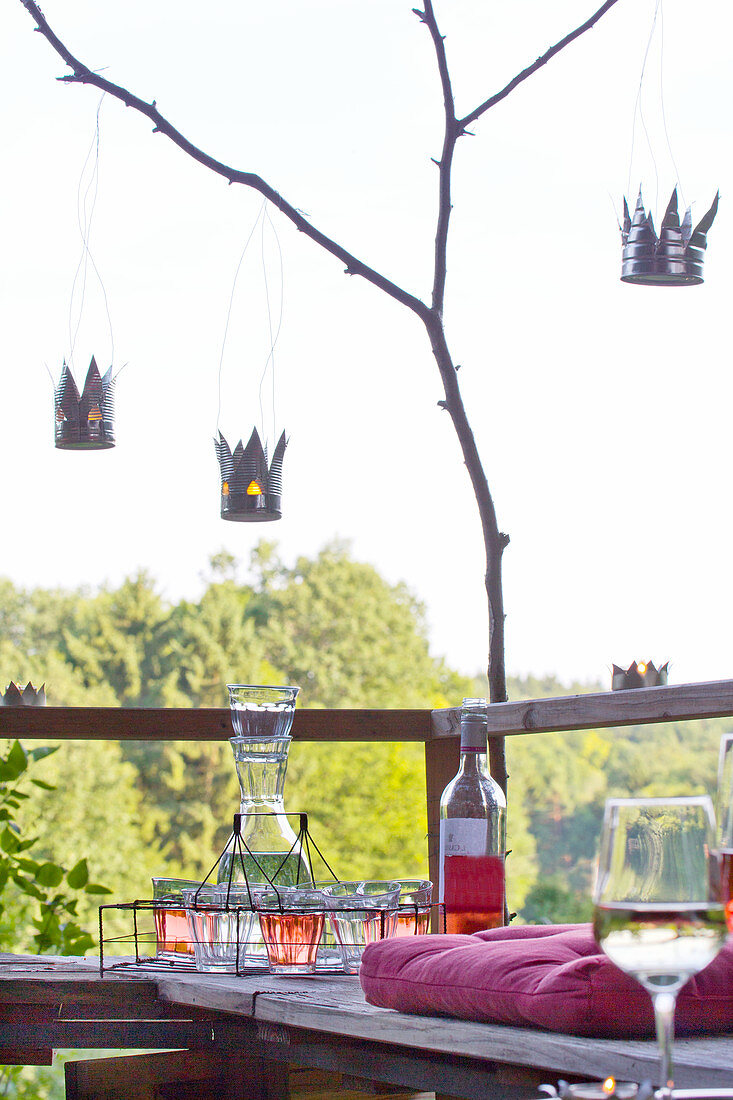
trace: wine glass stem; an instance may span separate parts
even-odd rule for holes
[[[673,1087],[673,1074],[672,1051],[674,1035],[674,1019],[676,1000],[676,993],[666,992],[657,992],[653,997],[656,1031],[661,1060],[660,1081],[661,1086],[659,1096],[670,1098]]]

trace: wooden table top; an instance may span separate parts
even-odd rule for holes
[[[640,1081],[655,1077],[658,1063],[654,1041],[591,1039],[527,1029],[400,1013],[367,1005],[357,977],[344,975],[274,976],[265,972],[246,975],[207,974],[176,967],[133,965],[107,969],[101,977],[96,959],[79,959],[0,955],[0,1019],[7,1007],[21,1003],[77,1003],[109,1012],[137,1004],[138,1010],[154,1000],[181,1009],[206,1010],[255,1021],[275,1042],[283,1029],[299,1028],[331,1037],[376,1043],[441,1056],[470,1058],[548,1071],[545,1079],[553,1084],[565,1074],[590,1080],[601,1079],[610,1074],[618,1079]],[[733,1034],[677,1041],[675,1049],[675,1082],[680,1087],[733,1087]]]

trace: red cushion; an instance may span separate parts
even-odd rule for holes
[[[429,935],[383,940],[364,949],[359,978],[369,1004],[411,1013],[451,1016],[476,1021],[545,1028],[550,1030],[597,1037],[653,1037],[654,1023],[650,997],[634,979],[616,968],[599,950],[589,925],[508,927],[469,935]],[[675,1028],[680,1035],[733,1029],[733,944],[725,946],[714,961],[683,988],[678,997]]]

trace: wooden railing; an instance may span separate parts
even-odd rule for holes
[[[700,683],[492,704],[487,708],[489,736],[498,737],[733,716],[733,680]],[[441,792],[458,767],[459,708],[447,710],[297,710],[292,734],[299,741],[328,742],[423,742],[425,750],[429,874],[438,883],[438,806]],[[22,740],[150,740],[195,741],[225,740],[233,735],[229,709],[155,709],[28,707],[0,707],[0,737],[16,737]]]

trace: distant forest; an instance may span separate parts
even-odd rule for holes
[[[168,603],[153,578],[142,571],[115,588],[66,590],[22,589],[0,579],[0,664],[6,681],[46,683],[49,704],[134,707],[227,706],[227,682],[300,684],[300,705],[309,708],[433,708],[459,705],[465,695],[486,694],[482,683],[456,673],[430,653],[423,607],[405,585],[389,585],[372,566],[353,560],[347,546],[337,543],[286,568],[272,543],[261,542],[245,566],[223,552],[212,559],[200,600]],[[92,878],[110,887],[115,902],[150,896],[151,875],[201,878],[225,843],[239,798],[231,752],[227,744],[71,742],[34,766],[34,774],[54,791],[32,785],[20,810],[38,836],[39,853],[70,866],[85,855]],[[532,922],[588,919],[592,867],[604,801],[610,795],[713,792],[719,739],[726,722],[701,722],[509,738],[508,896],[518,920]],[[297,744],[297,714],[286,787],[286,809],[307,810],[315,839],[340,877],[427,874],[425,791],[422,747],[414,744],[352,745]],[[603,689],[599,686],[530,679],[510,681],[510,698],[519,699]],[[0,948],[25,948],[21,905],[6,906]],[[94,935],[98,900],[90,898],[79,907]]]

